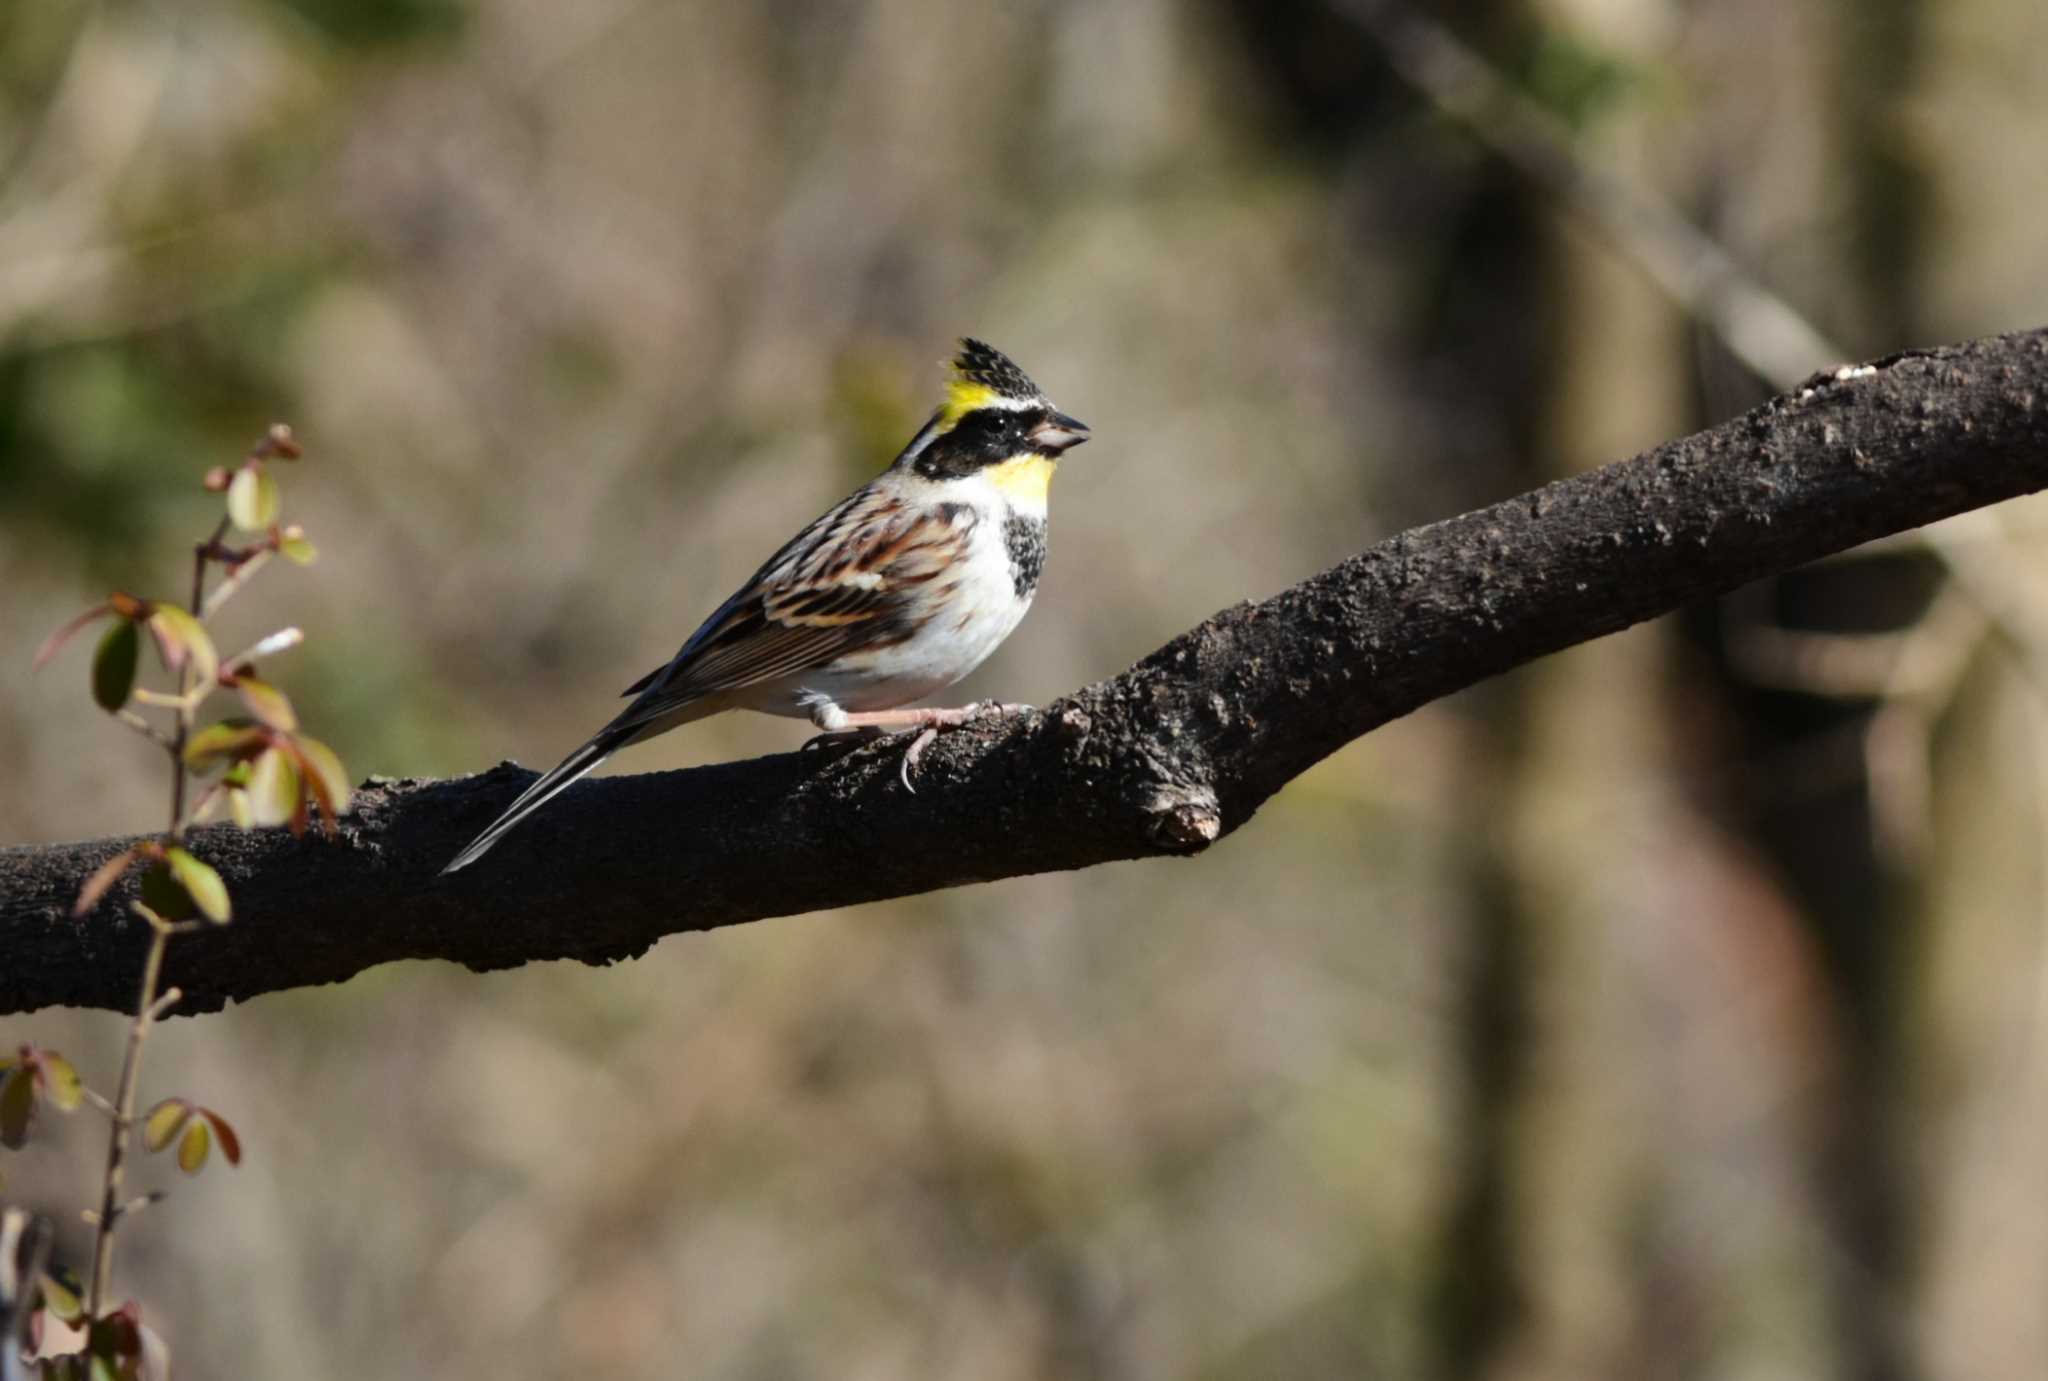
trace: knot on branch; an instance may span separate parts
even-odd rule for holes
[[[1147,837],[1162,850],[1178,853],[1194,853],[1203,850],[1221,836],[1223,828],[1221,807],[1213,791],[1205,786],[1162,786],[1148,794],[1139,805],[1147,818],[1145,826]]]

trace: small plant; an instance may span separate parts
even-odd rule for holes
[[[15,1377],[18,1364],[33,1366],[45,1381],[143,1381],[168,1375],[168,1353],[133,1301],[111,1305],[116,1232],[128,1217],[161,1195],[123,1196],[128,1155],[136,1140],[151,1154],[173,1149],[180,1170],[197,1174],[216,1147],[231,1166],[241,1162],[241,1140],[223,1114],[186,1096],[169,1096],[137,1114],[142,1057],[152,1025],[181,1000],[177,987],[160,988],[165,951],[175,936],[232,920],[231,896],[221,875],[195,852],[190,831],[223,810],[241,828],[283,825],[302,835],[316,818],[331,837],[351,792],[341,761],[328,746],[302,732],[289,698],[256,672],[259,663],[304,641],[298,628],[282,628],[229,658],[217,655],[208,623],[276,554],[304,566],[316,555],[299,526],[282,524],[276,466],[301,454],[288,428],[275,425],[235,468],[217,467],[205,475],[205,488],[225,496],[225,512],[209,537],[195,545],[189,599],[183,604],[116,592],[51,635],[34,657],[39,670],[85,627],[105,623],[90,665],[91,698],[111,717],[165,749],[171,772],[169,823],[163,834],[122,849],[96,869],[80,888],[72,914],[84,918],[130,873],[139,870],[138,896],[128,907],[148,925],[149,940],[116,1093],[110,1099],[91,1090],[61,1053],[27,1043],[0,1059],[0,1146],[19,1149],[43,1106],[67,1113],[89,1103],[109,1118],[110,1132],[99,1207],[84,1214],[95,1229],[94,1253],[82,1287],[68,1271],[38,1268],[23,1339],[0,1333],[0,1375]],[[38,1359],[48,1318],[80,1334],[78,1349]],[[163,691],[137,685],[145,638],[172,684]],[[230,694],[241,712],[201,725],[209,703]]]

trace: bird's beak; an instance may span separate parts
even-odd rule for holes
[[[1029,439],[1036,448],[1058,454],[1089,439],[1090,430],[1086,424],[1066,414],[1054,412],[1029,432]]]

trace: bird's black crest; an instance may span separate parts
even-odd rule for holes
[[[969,337],[961,339],[961,349],[951,365],[961,381],[985,386],[1004,397],[1022,400],[1034,400],[1042,396],[1038,386],[1008,357],[983,341]]]

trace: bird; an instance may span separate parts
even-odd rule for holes
[[[955,708],[906,708],[970,674],[1015,630],[1033,601],[1046,560],[1049,485],[1062,455],[1091,436],[1087,425],[1061,411],[1013,360],[979,339],[964,337],[950,363],[942,401],[886,470],[804,527],[705,619],[668,662],[626,688],[631,704],[526,790],[442,870],[444,876],[473,864],[513,829],[618,750],[731,708],[807,719],[829,740],[917,729],[898,769],[906,789],[920,754],[940,728],[1027,708],[986,702]]]

